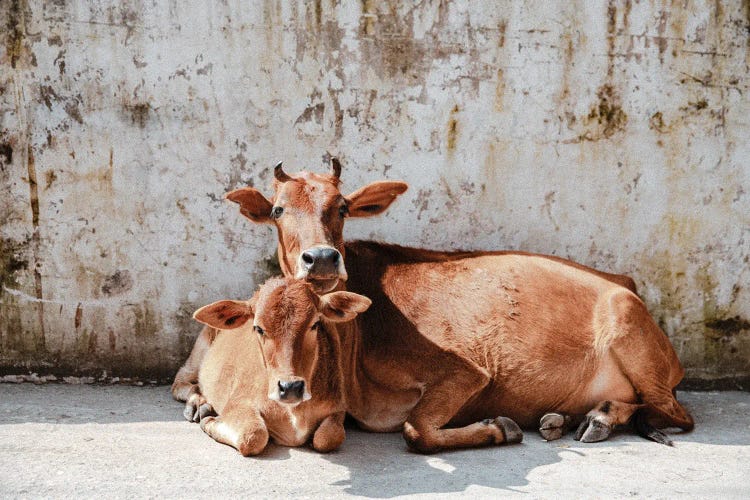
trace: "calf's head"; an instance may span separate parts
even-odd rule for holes
[[[229,330],[241,327],[252,320],[252,331],[248,328],[248,333],[256,338],[247,341],[259,342],[267,373],[269,399],[289,404],[296,404],[314,397],[309,387],[315,370],[338,370],[338,360],[319,355],[320,335],[324,334],[324,323],[349,321],[368,308],[372,302],[367,298],[354,293],[342,291],[329,293],[319,297],[306,282],[290,278],[272,278],[263,285],[249,301],[224,300],[202,307],[193,314],[195,319],[214,328]]]
[[[280,162],[274,169],[274,194],[269,200],[255,188],[247,187],[231,191],[226,198],[240,205],[240,212],[254,222],[272,224],[276,226],[278,234],[278,252],[281,269],[285,276],[291,276],[308,281],[318,294],[330,291],[347,278],[344,257],[343,225],[346,217],[367,217],[382,213],[401,194],[407,189],[407,184],[397,181],[383,181],[371,183],[344,197],[339,189],[341,165],[334,157],[331,161],[331,173],[325,175],[303,172],[291,176],[284,172]]]

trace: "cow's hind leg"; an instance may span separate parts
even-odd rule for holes
[[[265,448],[269,439],[269,435],[266,425],[259,413],[252,409],[244,409],[236,408],[228,410],[226,414],[217,417],[211,416],[205,418],[200,421],[201,428],[212,438],[218,442],[234,447],[244,456],[259,455]]]
[[[460,365],[447,372],[452,374],[448,379],[434,382],[413,409],[404,425],[403,435],[410,448],[422,453],[433,453],[443,449],[465,448],[507,443],[517,443],[522,441],[523,433],[513,420],[501,416],[488,419],[458,428],[443,428],[457,413],[465,403],[487,385],[489,377],[481,368],[462,361],[451,360]]]
[[[197,338],[190,355],[183,366],[178,370],[171,388],[171,392],[175,400],[187,402],[183,414],[188,421],[198,422],[203,417],[212,413],[209,407],[205,406],[206,402],[200,392],[198,385],[198,376],[201,364],[218,331],[213,328],[205,326]]]
[[[579,426],[576,432],[575,439],[584,442],[596,442],[606,440],[617,425],[625,425],[629,423],[632,416],[643,406],[639,404],[633,404],[616,401],[603,401],[587,414],[582,422]]]
[[[582,417],[580,416],[565,415],[558,413],[547,413],[540,418],[539,431],[544,440],[550,441],[559,439],[566,433],[575,427],[581,421]]]
[[[667,337],[650,316],[643,303],[635,295],[618,296],[611,302],[614,309],[615,325],[618,335],[611,344],[611,350],[620,368],[635,390],[643,407],[638,413],[634,421],[637,430],[646,437],[652,439],[646,426],[650,427],[649,422],[655,422],[662,427],[676,426],[686,431],[692,430],[694,426],[693,418],[675,398],[674,388],[680,381],[684,372],[674,351]]]

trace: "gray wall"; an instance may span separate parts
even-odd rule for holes
[[[348,222],[347,235],[433,248],[517,249],[561,255],[600,269],[633,275],[647,304],[667,332],[693,380],[750,377],[750,152],[749,3],[736,1],[514,2],[468,1],[380,2],[30,1],[0,1],[2,40],[0,47],[0,218],[1,222],[0,363],[4,371],[83,372],[169,377],[184,359],[199,328],[189,319],[194,308],[219,298],[247,296],[273,269],[275,235],[270,227],[252,225],[221,197],[228,190],[249,184],[269,189],[269,167],[282,158],[290,171],[325,168],[322,158],[327,149],[343,158],[345,192],[383,178],[406,180],[412,188],[381,218]]]

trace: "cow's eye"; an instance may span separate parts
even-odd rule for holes
[[[277,206],[272,209],[271,213],[271,217],[275,219],[277,219],[282,215],[284,210],[283,207]]]
[[[254,325],[253,328],[259,335],[263,336],[265,333],[265,332],[262,328],[257,325]]]
[[[339,214],[341,218],[344,218],[349,213],[347,205],[342,205],[339,209]]]

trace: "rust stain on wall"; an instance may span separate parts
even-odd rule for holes
[[[503,103],[505,92],[505,86],[506,86],[504,73],[502,69],[497,69],[497,81],[495,93],[495,103],[494,103],[496,111],[502,111],[503,107]]]
[[[133,287],[134,283],[130,273],[128,270],[119,270],[105,278],[104,283],[101,287],[101,292],[106,296],[113,296],[122,294],[130,291]]]
[[[15,69],[23,59],[28,56],[28,48],[25,41],[28,6],[26,0],[13,0],[8,3],[7,7],[9,12],[6,22],[6,56],[9,60],[11,67]]]
[[[507,20],[503,19],[498,25],[498,47],[505,47],[506,36],[507,24]]]
[[[352,188],[384,177],[405,179],[413,188],[379,220],[347,226],[351,236],[433,248],[521,249],[563,255],[604,270],[634,275],[645,300],[674,343],[691,377],[750,375],[747,286],[750,198],[744,185],[750,64],[750,2],[708,2],[704,8],[678,2],[609,1],[598,6],[585,2],[530,4],[525,9],[487,9],[485,3],[364,1],[353,5],[330,1],[249,3],[243,8],[220,2],[207,11],[199,0],[188,0],[177,10],[167,3],[89,3],[75,10],[76,24],[69,4],[30,0],[0,2],[2,59],[0,63],[0,180],[8,203],[0,203],[1,243],[0,366],[53,366],[67,370],[173,374],[200,329],[189,316],[196,307],[221,297],[244,296],[277,268],[265,260],[274,252],[275,236],[269,227],[249,224],[219,196],[227,189],[251,184],[269,193],[269,166],[282,159],[291,169],[319,169],[321,152],[334,149],[344,160],[343,185]]]
[[[75,331],[79,329],[81,325],[83,312],[82,304],[80,303],[79,302],[76,308],[74,320],[74,325]]]
[[[36,337],[36,346],[42,353],[45,349],[45,338],[43,290],[40,256],[41,237],[40,232],[39,207],[39,196],[34,154],[31,145],[27,146],[27,167],[33,230],[32,241],[34,257],[34,285],[36,297],[38,300],[36,304],[39,333]]]
[[[30,144],[27,149],[27,167],[30,198],[30,204],[32,215],[32,224],[35,232],[38,231],[39,225],[39,198],[37,178],[33,151]]]
[[[658,132],[659,133],[664,134],[669,132],[669,128],[666,124],[664,120],[663,113],[660,111],[656,111],[649,119],[649,128]]]
[[[125,102],[122,106],[125,113],[130,119],[131,123],[137,124],[139,128],[145,128],[148,122],[151,106],[148,102]]]
[[[628,121],[628,115],[623,111],[619,94],[609,85],[603,85],[597,92],[598,102],[591,107],[588,114],[582,117],[568,116],[568,124],[569,128],[581,130],[577,138],[564,142],[571,143],[586,141],[597,141],[610,138],[618,133],[624,132]]]
[[[453,151],[456,147],[456,143],[459,131],[458,114],[460,110],[458,105],[454,105],[450,113],[450,114],[447,126],[447,135],[446,144],[448,151]]]

